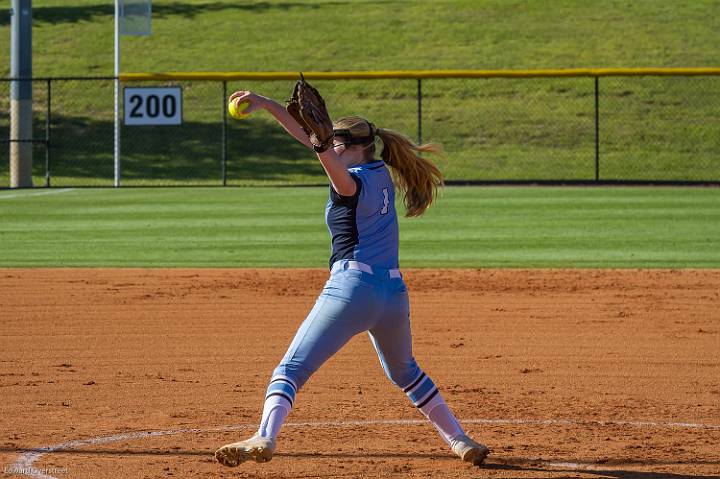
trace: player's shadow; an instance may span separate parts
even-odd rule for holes
[[[644,467],[680,466],[685,465],[716,466],[720,469],[720,461],[660,461],[644,459],[629,459],[606,466],[593,461],[557,458],[551,461],[516,457],[490,457],[486,463],[477,468],[477,478],[485,478],[490,471],[505,471],[522,473],[523,479],[546,479],[551,472],[553,479],[576,479],[579,474],[615,479],[720,479],[720,475],[705,475],[639,471],[623,469],[623,466]],[[213,450],[151,449],[94,448],[90,449],[66,449],[55,451],[47,451],[9,447],[0,447],[0,452],[19,454],[38,452],[42,452],[44,456],[61,456],[68,455],[91,456],[141,456],[194,457],[207,462],[214,462]],[[458,459],[450,454],[424,453],[399,453],[362,451],[356,452],[337,452],[283,452],[275,454],[276,458],[329,459],[365,459],[376,460],[399,459],[410,461],[417,459],[428,459],[458,463]],[[563,467],[562,464],[574,464],[578,467]]]
[[[555,459],[551,461],[535,460],[507,457],[509,458],[491,458],[479,468],[484,471],[515,471],[523,473],[523,478],[532,478],[532,473],[543,473],[537,478],[546,478],[548,472],[558,473],[552,479],[576,479],[579,474],[618,479],[720,479],[720,475],[706,475],[684,474],[665,472],[653,472],[622,469],[622,465],[639,467],[648,466],[660,467],[664,466],[693,465],[720,466],[720,461],[661,461],[642,459],[628,459],[624,461],[615,463],[611,466],[604,466],[593,461],[584,461],[565,459]],[[561,464],[572,464],[578,466],[563,468]],[[570,475],[564,476],[565,472]]]

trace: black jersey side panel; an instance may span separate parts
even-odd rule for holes
[[[359,237],[356,219],[356,211],[362,185],[361,180],[355,175],[351,174],[351,176],[356,183],[357,189],[353,196],[346,197],[339,195],[330,185],[330,193],[331,205],[328,211],[326,220],[332,236],[332,254],[328,265],[332,266],[337,261],[343,259],[354,259],[354,251],[359,241]]]

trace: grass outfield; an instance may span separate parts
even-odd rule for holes
[[[720,49],[715,48],[720,3],[715,0],[591,1],[566,0],[513,2],[508,0],[403,0],[338,2],[331,0],[263,1],[205,0],[153,1],[153,34],[148,37],[122,37],[122,71],[327,71],[421,69],[522,69],[588,67],[687,67],[720,65]],[[594,82],[591,78],[554,79],[433,80],[423,82],[423,139],[444,143],[448,160],[441,165],[448,179],[469,180],[506,179],[595,179]],[[603,78],[600,82],[600,179],[720,181],[718,109],[720,105],[720,77],[674,78]],[[176,82],[183,87],[184,125],[175,127],[124,127],[122,133],[124,185],[220,184],[223,95],[220,83]],[[107,186],[113,183],[113,84],[106,82],[57,82],[53,85],[52,184],[58,186]],[[113,5],[92,0],[45,0],[33,6],[34,76],[113,75]],[[315,159],[281,132],[265,113],[244,122],[231,122],[228,140],[230,185],[312,183],[323,180]],[[378,125],[417,136],[417,84],[414,80],[318,81],[333,116],[361,113]],[[249,88],[281,100],[288,96],[293,82],[229,82],[228,91]],[[34,88],[36,138],[44,138],[46,85],[40,81]],[[9,137],[9,84],[0,82],[0,139]],[[35,149],[35,184],[44,184],[44,148]],[[8,152],[0,148],[0,187],[9,186]],[[9,47],[0,49],[0,77],[9,75]],[[9,17],[6,10],[0,11],[0,37],[9,38]],[[295,168],[266,167],[291,162]]]
[[[151,37],[122,37],[122,71],[264,71],[488,68],[655,67],[681,67],[719,65],[720,51],[716,48],[718,4],[717,0],[594,0],[513,1],[505,0],[355,0],[347,3],[334,0],[251,0],[239,2],[235,0],[153,0],[153,29]],[[89,75],[113,75],[113,2],[93,0],[42,0],[33,3],[34,76]],[[9,10],[0,10],[0,37],[9,39],[10,21]],[[0,76],[9,76],[9,45],[0,49]]]
[[[325,188],[267,188],[236,188],[96,189],[0,191],[0,267],[324,267],[327,263],[330,242],[322,216],[327,193]],[[438,203],[423,218],[401,221],[401,265],[405,267],[609,267],[720,268],[720,189],[662,188],[508,188],[447,187]]]

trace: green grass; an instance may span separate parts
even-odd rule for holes
[[[86,189],[0,192],[0,216],[4,222],[0,234],[0,267],[325,267],[329,254],[329,239],[322,215],[327,193],[325,188],[264,188]],[[720,268],[720,189],[654,188],[476,188],[448,187],[437,204],[419,219],[401,219],[401,266],[406,267],[519,267]]]
[[[122,71],[327,71],[403,69],[516,69],[594,67],[679,67],[720,65],[720,49],[715,48],[720,3],[712,0],[567,1],[460,0],[274,1],[188,0],[183,2],[153,1],[153,34],[149,37],[122,37]],[[592,78],[573,79],[485,80],[435,80],[423,82],[423,139],[444,143],[448,155],[440,164],[448,179],[594,179],[594,99]],[[720,77],[702,78],[603,78],[600,83],[601,179],[720,181],[720,124],[715,120],[720,103]],[[122,128],[125,184],[219,184],[223,97],[220,83],[181,82],[185,96],[183,127]],[[106,185],[112,183],[112,83],[57,83],[53,87],[53,185]],[[113,3],[94,0],[48,0],[34,3],[34,76],[113,75]],[[315,183],[323,179],[313,160],[262,113],[244,122],[232,122],[229,134],[229,180],[231,184]],[[372,81],[318,82],[334,117],[360,112],[382,127],[398,129],[416,138],[416,81]],[[288,95],[292,82],[230,82],[229,91],[247,87],[281,100]],[[45,85],[35,85],[36,139],[44,136]],[[8,137],[8,85],[0,82],[0,138]],[[0,150],[0,187],[9,185],[6,147]],[[0,77],[9,75],[9,46],[0,49]],[[36,149],[36,183],[42,184],[44,151]],[[9,17],[6,10],[0,11],[0,37],[9,38]]]
[[[510,0],[356,0],[349,2],[333,0],[280,0],[258,1],[214,0],[153,0],[153,34],[149,37],[122,37],[122,71],[262,71],[478,68],[558,68],[581,67],[703,66],[720,64],[720,51],[714,47],[720,6],[715,0],[599,0],[595,1],[571,0],[526,1]],[[33,4],[35,61],[34,75],[113,75],[113,2],[94,0],[44,0]],[[0,37],[9,38],[9,13],[7,9],[0,10]],[[9,73],[9,48],[0,49],[0,77]]]

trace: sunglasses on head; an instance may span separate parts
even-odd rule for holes
[[[375,140],[373,136],[355,137],[352,136],[350,130],[346,129],[334,129],[333,132],[335,137],[338,142],[334,146],[342,145],[346,147],[354,145],[366,145],[371,143]]]

